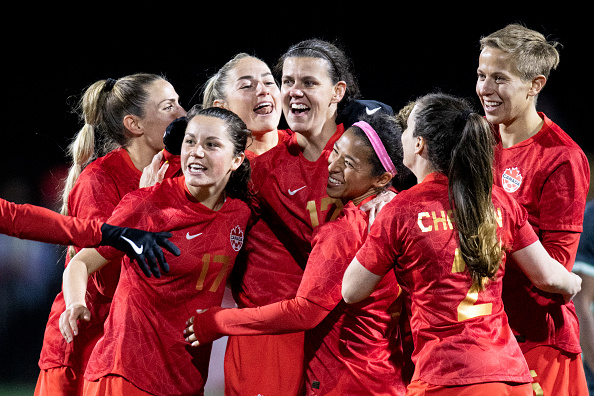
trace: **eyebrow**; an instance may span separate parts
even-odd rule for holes
[[[178,99],[176,98],[169,98],[165,99],[157,103],[157,106],[159,106],[164,103],[167,102],[172,101],[170,102],[174,102]]]
[[[348,159],[354,163],[359,164],[359,160],[349,155],[343,155],[344,157]],[[336,143],[334,143],[334,149],[340,152]]]
[[[254,76],[250,75],[246,75],[237,78],[237,81],[246,79],[250,80],[254,79]],[[273,76],[271,72],[267,72],[262,74],[261,73],[261,77]]]

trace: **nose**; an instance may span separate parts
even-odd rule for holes
[[[256,90],[256,94],[259,96],[262,96],[268,94],[270,91],[270,89],[264,82],[260,81],[257,84]]]
[[[296,84],[292,84],[291,86],[286,88],[285,94],[292,98],[297,97],[303,97],[303,91],[300,85]]]
[[[481,79],[477,80],[476,91],[479,96],[487,96],[493,93],[494,91],[493,87],[494,83],[492,78],[487,77],[487,78],[481,80]]]
[[[201,144],[196,144],[192,150],[191,149],[190,155],[196,158],[204,158],[204,152],[203,148]]]
[[[343,170],[340,166],[339,156],[337,155],[333,152],[329,157],[328,162],[328,169],[329,173],[333,173],[340,172]]]
[[[183,117],[185,117],[187,114],[186,110],[180,105],[178,105],[176,111],[176,118]]]

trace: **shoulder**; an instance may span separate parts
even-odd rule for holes
[[[121,148],[114,150],[104,156],[97,158],[83,169],[79,178],[81,180],[89,179],[116,180],[130,179],[139,180],[141,173],[138,169],[136,169],[129,156],[125,150]]]
[[[565,153],[570,156],[575,157],[585,158],[585,155],[579,145],[558,125],[541,112],[544,123],[541,132],[543,133],[536,135],[537,139],[536,139],[543,149],[548,149],[555,150],[561,153]]]
[[[335,242],[339,240],[348,240],[353,238],[355,234],[362,234],[367,229],[368,223],[368,214],[357,207],[350,201],[348,204],[344,206],[339,216],[334,220],[323,224],[319,228],[314,238],[320,240],[330,240]]]

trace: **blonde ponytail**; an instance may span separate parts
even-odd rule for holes
[[[71,157],[71,166],[67,176],[62,194],[62,205],[60,213],[65,215],[69,215],[68,204],[68,197],[78,177],[86,165],[92,161],[95,155],[95,126],[99,121],[99,100],[107,80],[101,80],[96,82],[86,89],[78,105],[77,109],[84,124],[77,134],[75,138],[68,147],[67,152],[68,156]]]
[[[60,213],[64,215],[68,215],[68,200],[69,194],[82,171],[87,164],[90,163],[94,156],[94,126],[87,124],[85,124],[78,133],[72,143],[68,146],[67,153],[72,159],[72,163],[67,176],[62,194],[62,205]]]

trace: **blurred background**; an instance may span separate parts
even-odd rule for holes
[[[556,11],[506,15],[493,10],[398,10],[388,13],[376,9],[375,14],[363,12],[322,14],[313,10],[282,12],[246,5],[244,18],[231,18],[218,9],[208,14],[202,7],[150,16],[130,10],[92,9],[93,13],[61,15],[74,10],[36,10],[18,15],[18,22],[8,25],[9,15],[4,16],[2,50],[4,71],[2,153],[0,157],[0,197],[18,203],[30,203],[58,210],[60,193],[68,165],[65,149],[82,124],[71,110],[86,87],[99,79],[114,78],[137,72],[163,73],[176,89],[186,110],[200,101],[198,90],[212,74],[236,53],[245,52],[258,56],[272,66],[289,45],[314,37],[337,42],[352,59],[364,98],[380,100],[397,110],[415,97],[438,89],[471,99],[481,109],[474,90],[480,38],[510,23],[519,22],[563,44],[560,66],[552,74],[539,99],[538,108],[558,124],[591,156],[594,146],[587,116],[589,107],[585,74],[590,63],[586,58],[591,46],[586,40],[586,19],[574,15],[564,20]],[[32,395],[39,369],[37,365],[47,319],[53,299],[60,290],[65,247],[0,236],[0,395]],[[222,366],[224,339],[215,345],[206,395],[222,395]]]

